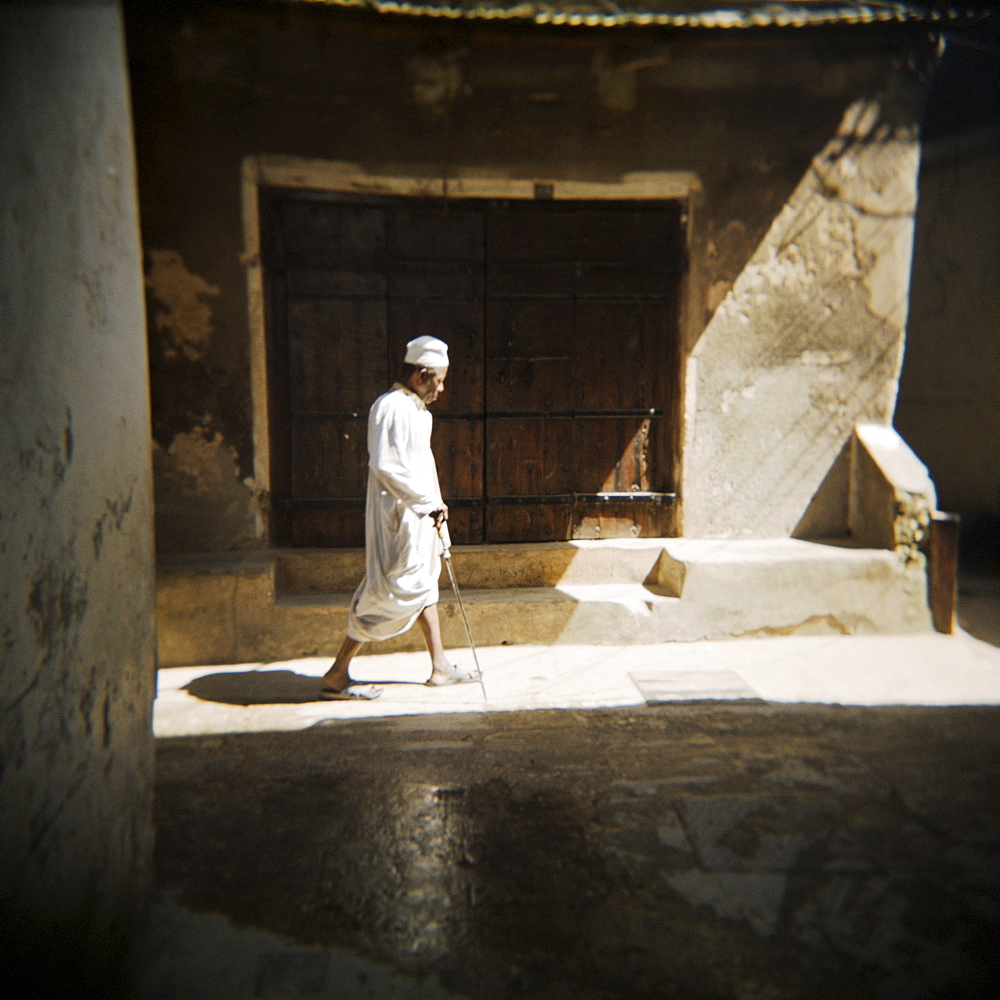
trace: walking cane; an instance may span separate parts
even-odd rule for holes
[[[480,667],[477,654],[465,609],[452,566],[450,545],[443,545],[443,556],[452,588],[457,598],[475,665],[484,700],[484,702],[488,701],[484,683],[483,673]],[[435,526],[443,544],[442,522],[438,521]]]

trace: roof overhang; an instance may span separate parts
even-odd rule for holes
[[[564,3],[557,0],[452,0],[285,0],[305,5],[335,7],[388,15],[402,15],[446,20],[503,21],[586,28],[651,27],[712,29],[798,28],[837,25],[923,24],[941,29],[977,23],[993,14],[989,2],[971,6],[883,2],[838,3],[827,0],[802,0],[786,3],[769,2],[720,4],[696,0],[568,0]]]

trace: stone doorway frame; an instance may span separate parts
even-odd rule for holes
[[[390,195],[427,198],[540,199],[606,201],[640,201],[679,200],[688,202],[683,216],[690,246],[694,199],[702,191],[698,176],[688,171],[638,172],[623,175],[619,181],[606,183],[552,179],[513,179],[476,170],[458,170],[451,176],[371,173],[355,163],[273,155],[254,155],[243,158],[241,174],[241,202],[244,242],[241,260],[246,270],[255,495],[260,499],[266,527],[266,544],[270,544],[271,459],[263,271],[260,256],[259,190],[262,186],[308,189],[366,195]],[[681,281],[679,348],[685,352],[693,269],[689,266]],[[675,409],[677,449],[684,438],[684,388],[685,366],[683,356],[676,366],[681,380]],[[681,454],[674,453],[675,481],[679,485]],[[682,509],[678,509],[678,526],[682,523]]]

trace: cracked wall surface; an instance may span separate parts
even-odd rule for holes
[[[154,682],[152,515],[147,370],[132,147],[120,14],[110,4],[6,6],[0,12],[0,142],[2,243],[0,389],[0,839],[0,964],[4,986],[17,995],[23,977],[26,995],[87,995],[99,980],[110,996],[121,968],[119,950],[141,914],[150,873],[152,756],[151,715]]]
[[[916,128],[919,91],[910,100],[856,100],[846,111],[836,135],[818,155],[712,319],[688,359],[683,493],[685,535],[726,537],[763,537],[791,535],[858,421],[891,422],[904,345],[919,149]]]

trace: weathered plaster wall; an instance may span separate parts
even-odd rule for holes
[[[153,556],[147,365],[133,155],[121,20],[116,3],[0,6],[0,338],[0,826],[0,978],[11,996],[121,996],[121,949],[143,906],[150,874],[152,830]]]
[[[891,422],[904,344],[919,150],[917,132],[920,93],[915,88],[912,102],[897,94],[892,104],[874,98],[850,106],[835,136],[818,156],[699,340],[688,361],[683,491],[685,533],[693,536],[777,537],[791,534],[858,421]]]
[[[157,532],[160,551],[216,550],[266,544],[263,484],[254,481],[246,281],[240,213],[239,167],[247,155],[282,155],[358,164],[369,173],[438,178],[463,174],[505,178],[610,182],[632,172],[689,171],[697,174],[702,193],[691,206],[690,270],[682,327],[685,353],[693,347],[812,163],[836,133],[848,109],[886,94],[903,77],[909,41],[894,35],[791,32],[774,34],[517,31],[347,15],[324,7],[281,11],[166,5],[155,14],[137,12],[128,23],[150,324],[154,436],[157,443]],[[896,307],[874,295],[872,321],[879,329]],[[835,351],[826,367],[822,347],[806,361],[821,375],[837,368]],[[714,404],[703,391],[700,404],[717,412],[726,384]],[[692,494],[699,504],[712,490],[700,485]],[[889,250],[878,247],[884,267]]]

